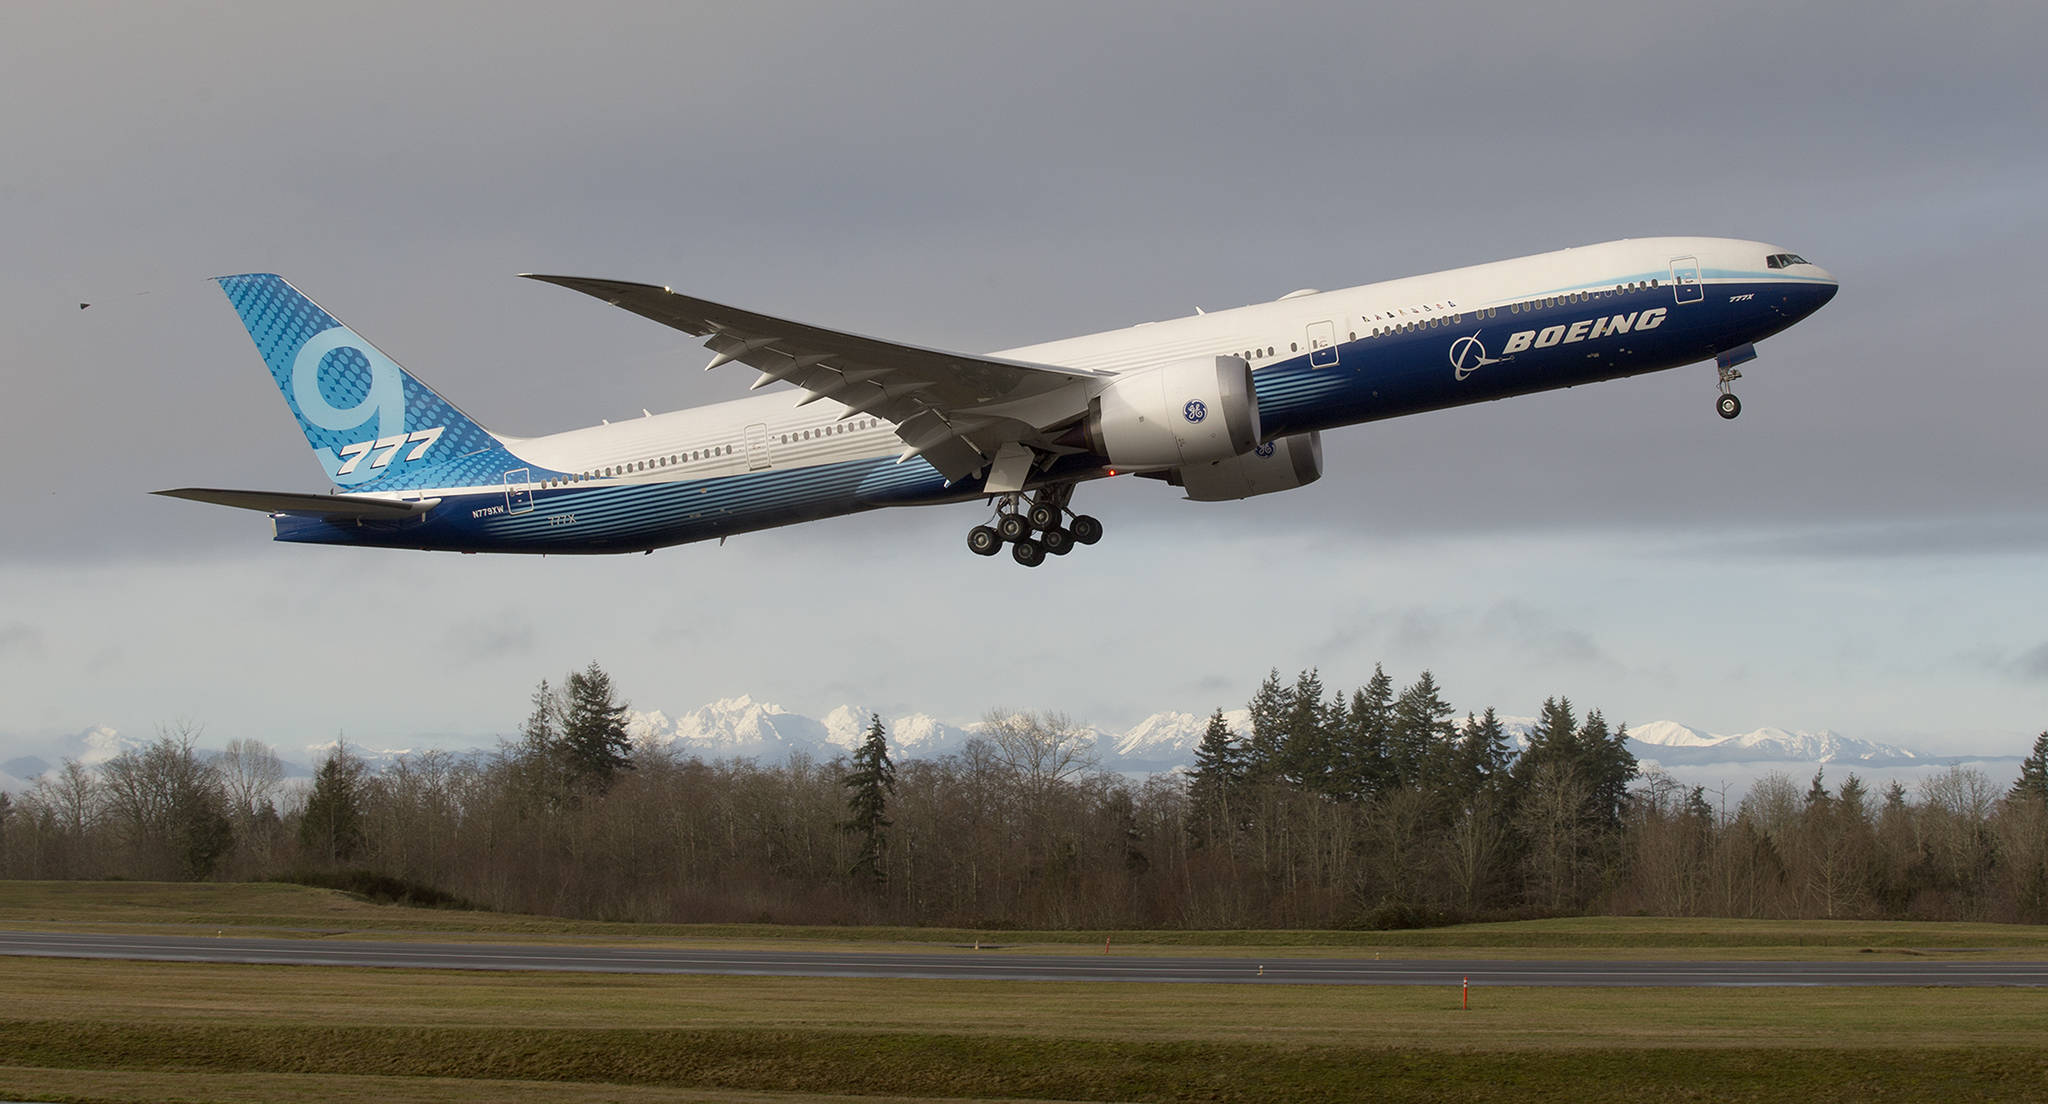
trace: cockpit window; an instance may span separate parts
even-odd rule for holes
[[[1789,253],[1771,254],[1767,259],[1767,268],[1778,269],[1796,265],[1804,265],[1809,263],[1801,256]]]

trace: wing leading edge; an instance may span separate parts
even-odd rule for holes
[[[893,422],[906,446],[902,459],[921,455],[951,481],[983,471],[1007,445],[1025,444],[1047,453],[1062,451],[1044,431],[1085,410],[1086,381],[1111,378],[1109,373],[937,350],[827,329],[690,297],[660,286],[582,277],[522,274],[527,278],[567,287],[700,338],[715,355],[706,370],[737,361],[763,373],[755,387],[778,381],[790,382],[804,391],[804,403],[826,398]],[[1072,395],[1073,402],[1033,403],[1064,391]]]

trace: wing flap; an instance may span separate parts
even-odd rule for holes
[[[158,495],[263,512],[325,517],[340,520],[398,519],[423,514],[439,502],[438,498],[404,501],[359,495],[334,495],[205,488],[179,488],[152,492]]]

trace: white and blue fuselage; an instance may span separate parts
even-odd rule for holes
[[[172,492],[272,512],[278,540],[470,552],[597,553],[640,551],[887,507],[960,501],[1135,472],[1181,481],[1173,464],[1120,462],[1087,433],[1054,437],[1087,415],[1087,400],[1038,399],[1009,413],[1027,445],[1017,479],[983,436],[987,467],[952,477],[905,447],[909,429],[879,407],[794,389],[537,437],[513,438],[484,431],[274,276],[222,280],[336,486],[360,509],[322,509],[313,495],[269,502],[256,492]],[[1199,358],[1240,358],[1249,366],[1258,442],[1267,443],[1361,423],[1720,359],[1725,416],[1730,416],[1732,366],[1753,356],[1752,345],[1806,317],[1832,298],[1838,285],[1829,273],[1774,245],[1722,238],[1655,238],[1617,241],[1328,292],[1298,292],[1280,300],[998,352],[987,359],[1076,370],[1077,395],[1161,364]],[[406,511],[379,515],[377,499]]]

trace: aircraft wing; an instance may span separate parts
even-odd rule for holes
[[[358,495],[336,495],[199,488],[180,488],[153,492],[158,495],[264,512],[323,517],[338,520],[395,519],[421,514],[439,502],[439,498],[405,501]]]
[[[804,402],[829,399],[894,422],[907,447],[903,457],[922,456],[950,480],[980,472],[1006,445],[1023,444],[1053,449],[1044,425],[1000,409],[1112,373],[923,348],[799,323],[679,294],[665,287],[593,278],[524,274],[528,278],[567,287],[706,340],[704,344],[716,354],[706,370],[737,361],[764,373],[756,387],[777,381],[793,382],[807,394]],[[1079,414],[1085,407],[1078,398],[1066,415]]]

